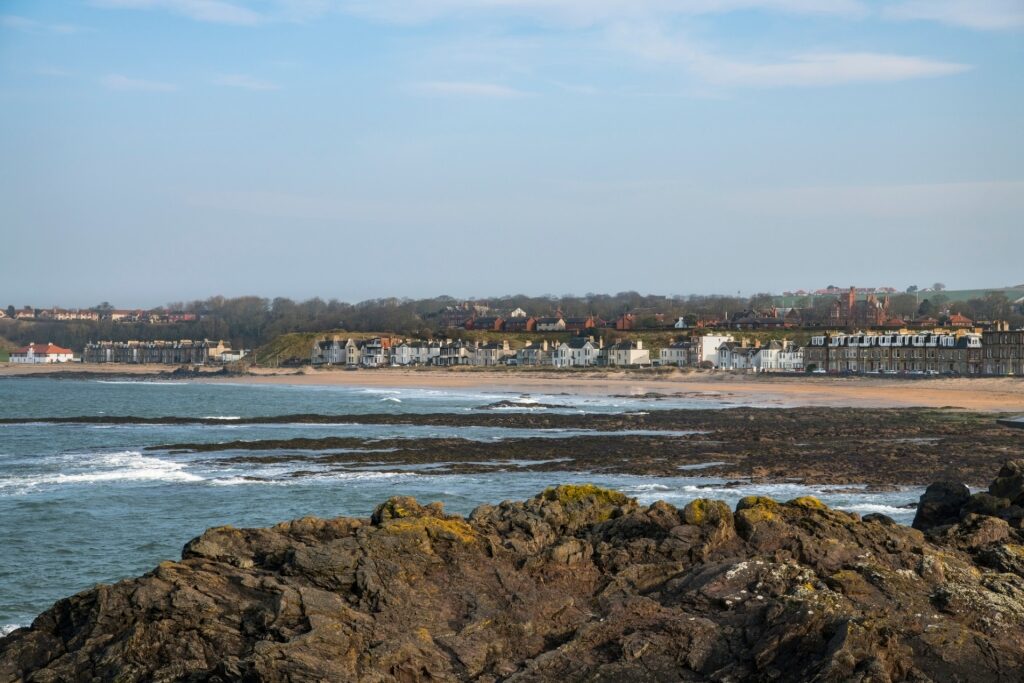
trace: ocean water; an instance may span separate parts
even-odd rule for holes
[[[700,467],[684,469],[677,478],[522,470],[523,461],[500,460],[495,471],[477,474],[443,474],[444,462],[382,468],[362,459],[341,471],[309,460],[274,463],[240,463],[235,459],[245,450],[186,454],[146,448],[163,444],[334,436],[369,438],[453,437],[489,441],[511,438],[564,438],[593,431],[359,424],[359,414],[466,413],[499,400],[516,400],[519,410],[548,410],[571,413],[643,411],[685,407],[724,408],[734,405],[718,399],[651,399],[533,394],[529,396],[493,391],[353,388],[177,382],[32,379],[0,379],[0,418],[28,418],[27,423],[0,425],[0,633],[28,623],[57,599],[102,583],[146,573],[162,560],[178,558],[185,542],[215,525],[262,526],[302,516],[366,516],[381,502],[392,495],[412,495],[423,502],[442,501],[450,512],[467,513],[480,504],[527,498],[552,484],[589,482],[618,489],[646,504],[661,499],[678,506],[698,497],[720,498],[733,505],[745,494],[769,495],[783,500],[801,495],[816,495],[833,507],[862,513],[881,512],[909,524],[920,489],[873,494],[855,489],[782,484],[725,487],[722,480],[700,476]],[[215,425],[50,424],[30,421],[34,418],[80,416],[220,417]],[[232,425],[238,418],[303,413],[348,416],[335,424]]]

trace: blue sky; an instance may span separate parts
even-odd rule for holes
[[[534,294],[629,290],[677,294],[944,282],[951,288],[1024,283],[1024,0],[96,0],[76,2],[0,0],[0,304],[148,306],[217,294],[359,299],[384,296]]]

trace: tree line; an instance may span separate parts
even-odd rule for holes
[[[49,342],[79,350],[89,341],[108,340],[223,339],[236,348],[255,348],[285,333],[342,330],[353,332],[390,332],[405,336],[429,337],[446,333],[443,311],[465,302],[448,296],[420,299],[398,298],[372,299],[356,303],[314,298],[300,302],[281,297],[271,299],[253,296],[233,297],[214,296],[203,300],[171,302],[163,310],[196,312],[200,317],[194,321],[158,324],[112,321],[33,321],[0,320],[0,336],[15,345]],[[637,328],[665,327],[681,316],[692,324],[700,320],[720,320],[745,311],[765,312],[773,306],[774,296],[763,292],[750,297],[710,295],[664,296],[627,291],[614,294],[556,295],[530,296],[519,294],[467,302],[488,306],[497,315],[519,308],[538,318],[560,312],[565,316],[594,316],[611,321],[626,313],[632,314]],[[905,319],[924,316],[940,318],[946,311],[960,313],[976,321],[1006,319],[1021,325],[1024,321],[1003,292],[994,292],[963,302],[950,303],[945,294],[938,292],[893,294],[890,313]],[[835,297],[825,296],[797,302],[805,311],[805,320],[825,320]],[[105,301],[102,310],[113,308]]]

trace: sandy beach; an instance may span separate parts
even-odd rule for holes
[[[255,369],[244,375],[220,375],[211,367],[206,378],[202,372],[188,381],[321,386],[350,386],[404,388],[467,389],[544,394],[640,395],[650,393],[678,396],[704,397],[764,406],[901,407],[953,408],[978,411],[1024,413],[1024,381],[1020,378],[958,378],[890,379],[882,378],[749,375],[722,372],[581,370],[577,371],[490,370],[480,368],[364,369],[349,371],[338,369]],[[131,377],[159,376],[174,369],[164,365],[94,365],[77,363],[66,365],[32,366],[0,365],[0,377],[43,375],[61,377],[112,375]]]

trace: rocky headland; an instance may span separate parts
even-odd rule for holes
[[[829,509],[811,497],[782,502],[757,497],[746,498],[733,510],[720,501],[696,499],[681,510],[661,502],[645,507],[618,493],[589,486],[552,487],[531,500],[479,507],[467,518],[445,514],[441,507],[396,497],[380,505],[370,519],[300,519],[264,529],[213,528],[187,544],[179,562],[164,562],[146,576],[92,589],[58,602],[30,626],[0,640],[0,682],[12,681],[578,681],[977,681],[1021,681],[1024,670],[1024,460],[1006,462],[987,491],[973,494],[959,483],[941,482],[928,488],[911,529],[880,515],[860,516]]]

